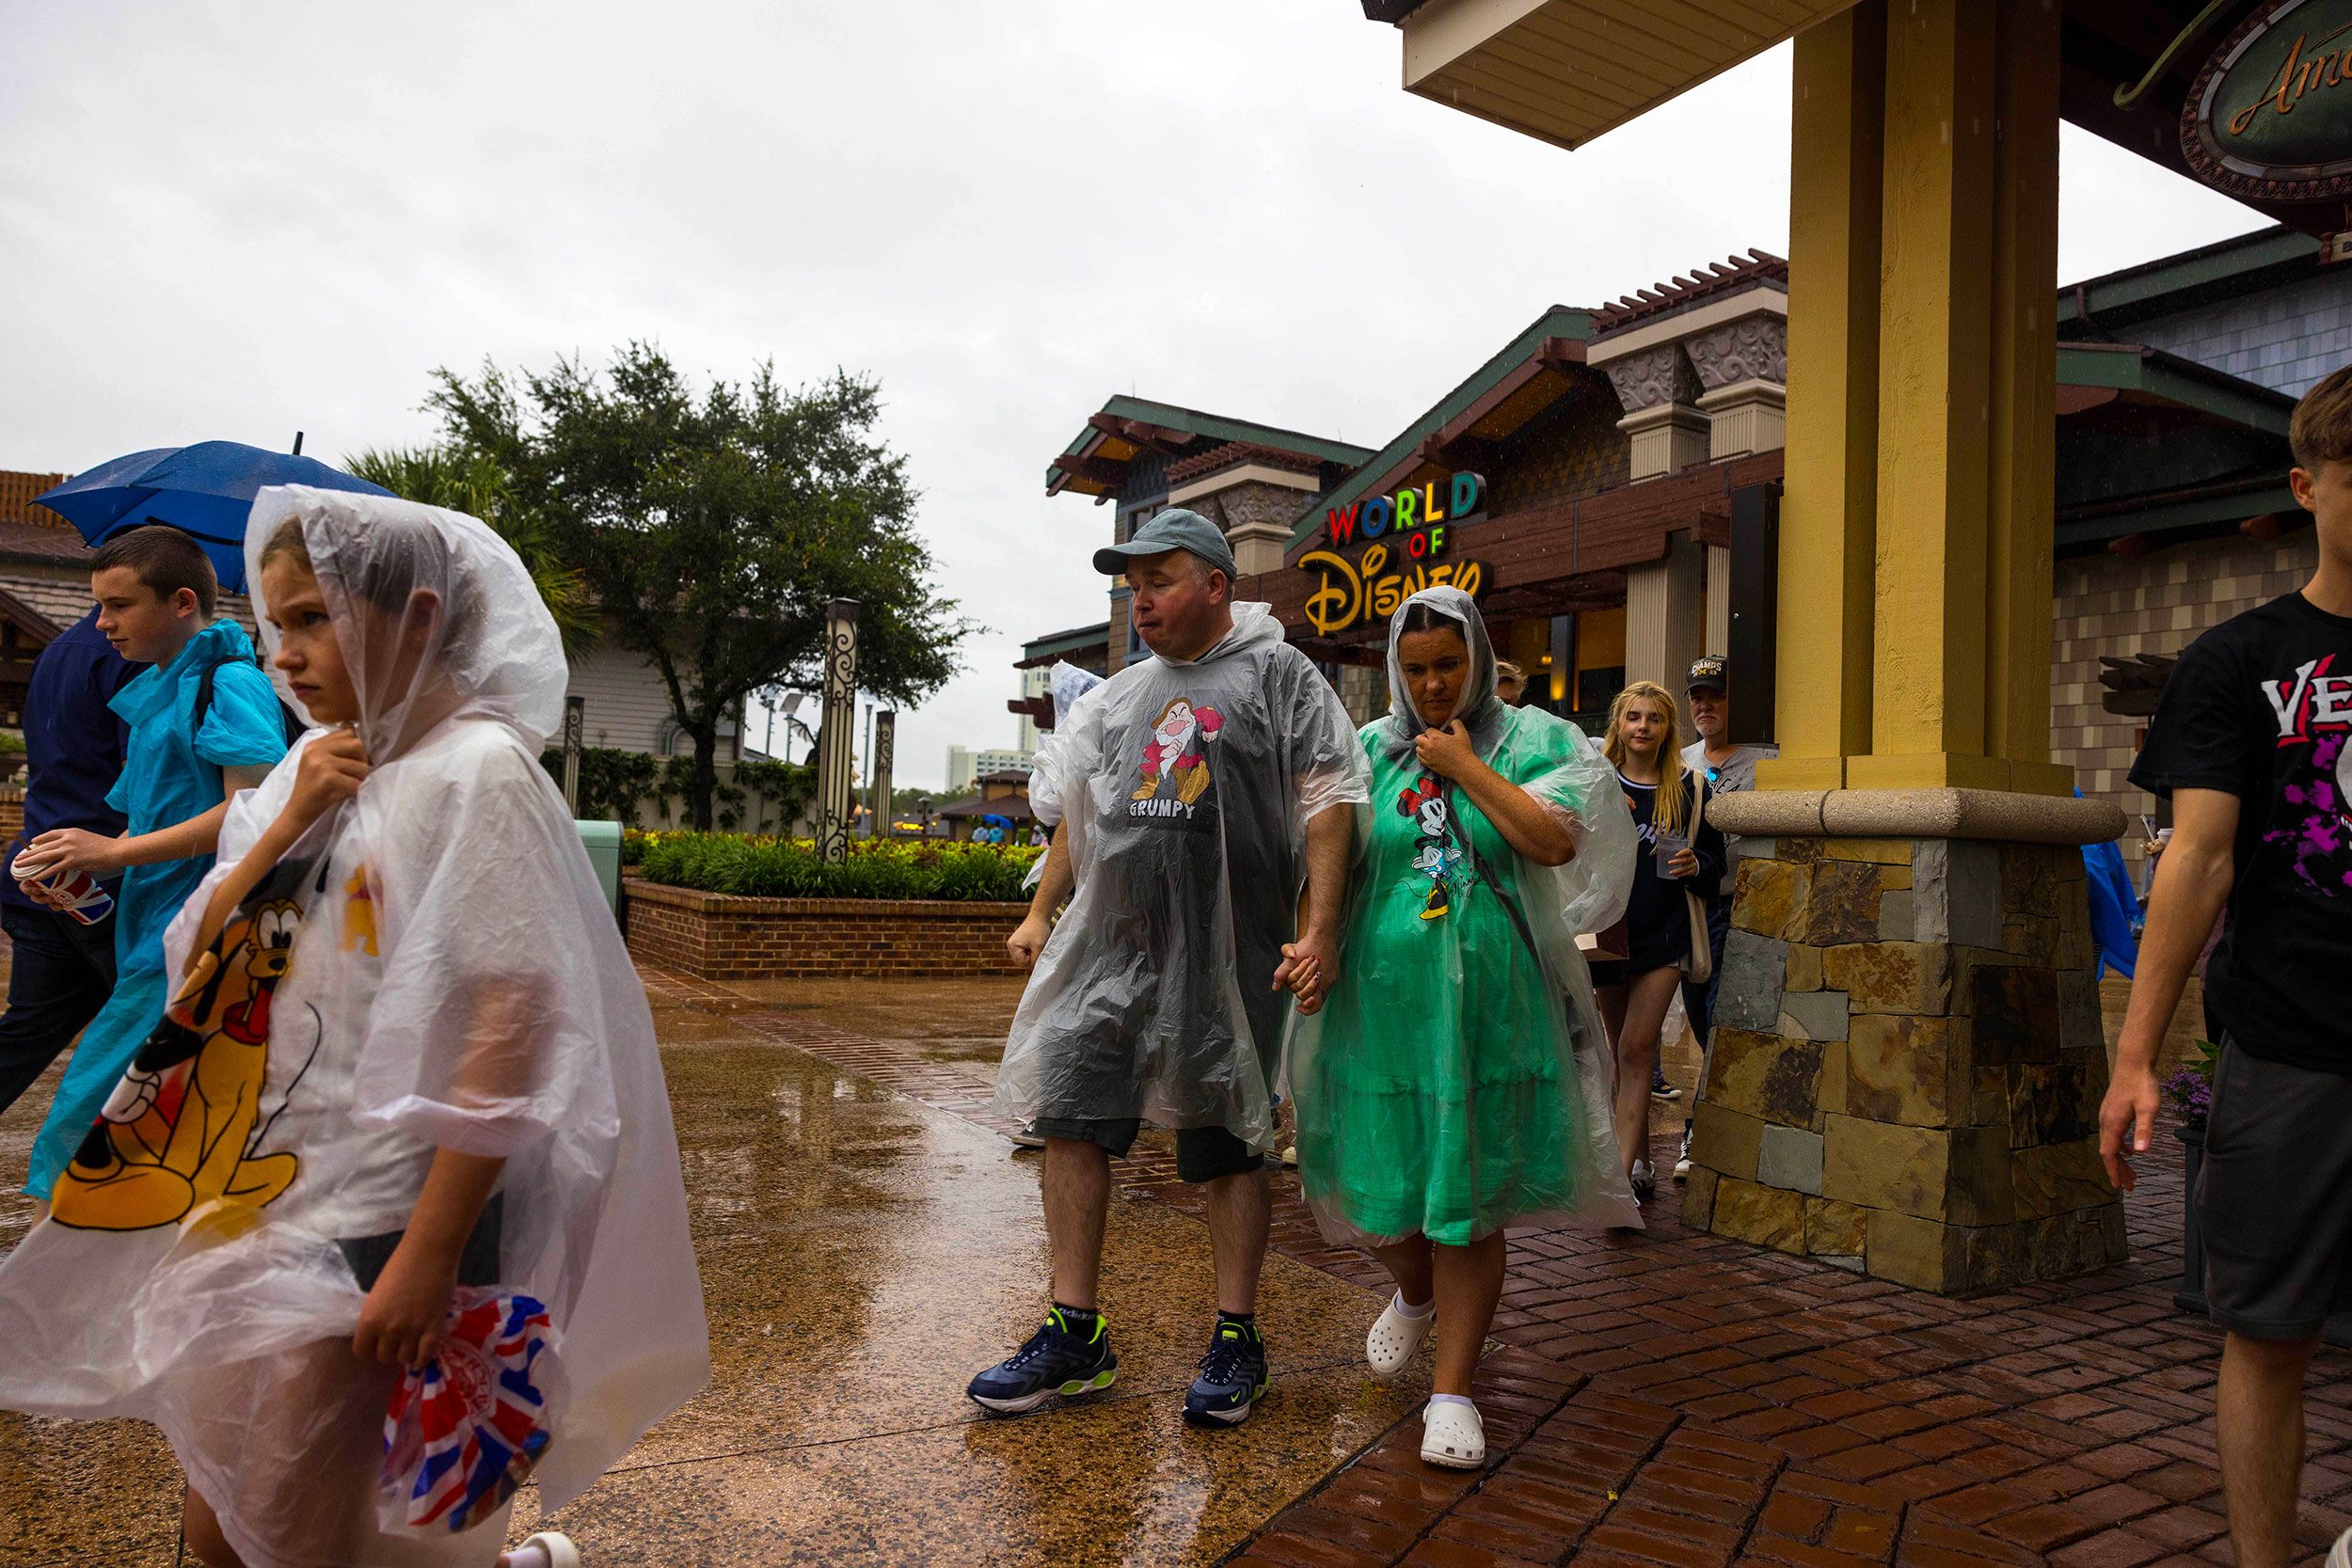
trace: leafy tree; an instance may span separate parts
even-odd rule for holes
[[[715,380],[698,396],[658,348],[637,341],[617,352],[608,372],[563,359],[548,373],[511,376],[490,363],[471,381],[442,369],[427,405],[441,413],[452,443],[492,459],[564,559],[579,566],[615,641],[646,657],[662,677],[678,727],[694,742],[690,806],[696,828],[710,827],[719,726],[749,691],[818,683],[828,599],[857,599],[860,689],[912,705],[955,673],[957,642],[975,628],[928,585],[930,558],[912,523],[916,500],[903,460],[875,436],[882,405],[877,383],[841,372],[816,386],[787,391],[765,363],[743,384]]]
[[[486,453],[449,444],[415,448],[369,449],[343,459],[346,470],[409,500],[465,513],[482,520],[516,550],[556,623],[567,659],[576,660],[597,639],[596,611],[581,573],[561,561],[543,520],[517,502],[510,476]]]

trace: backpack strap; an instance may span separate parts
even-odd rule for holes
[[[247,663],[241,656],[231,653],[215,657],[199,671],[196,696],[192,710],[191,734],[199,731],[214,703],[217,672],[228,665]],[[281,717],[281,726],[289,743],[300,736],[306,727],[299,716],[280,699],[278,703]],[[260,672],[259,655],[250,666]]]
[[[219,656],[206,664],[199,673],[195,701],[192,711],[191,733],[199,730],[214,703],[216,673],[226,664],[241,661],[236,654]]]

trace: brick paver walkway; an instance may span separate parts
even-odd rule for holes
[[[1490,1459],[1481,1473],[1444,1473],[1421,1463],[1418,1419],[1403,1423],[1277,1517],[1230,1560],[1234,1568],[1504,1568],[1571,1560],[1587,1568],[1981,1568],[1986,1562],[2090,1568],[2230,1562],[2214,1450],[2213,1393],[2219,1336],[2174,1307],[2183,1191],[2178,1145],[2167,1135],[2129,1208],[2133,1262],[2084,1279],[1956,1302],[1682,1229],[1670,1186],[1643,1235],[1540,1234],[1513,1240],[1505,1297],[1474,1394],[1486,1419]],[[993,1127],[987,1066],[946,1061],[761,1005],[722,986],[646,970],[648,985],[917,1099]],[[2352,1354],[2326,1350],[2313,1372],[2301,1540],[2315,1552],[2352,1524]],[[1279,1180],[1274,1244],[1295,1258],[1377,1288],[1386,1275],[1364,1255],[1324,1246],[1287,1172]],[[1139,1149],[1121,1179],[1172,1206],[1198,1211],[1166,1152]]]

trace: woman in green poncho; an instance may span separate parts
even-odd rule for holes
[[[1461,591],[1440,586],[1411,595],[1392,618],[1388,662],[1393,711],[1359,732],[1373,769],[1372,801],[1362,814],[1339,975],[1310,969],[1292,981],[1301,1003],[1287,1058],[1305,1196],[1329,1240],[1369,1247],[1390,1270],[1399,1289],[1367,1338],[1367,1358],[1383,1375],[1402,1370],[1435,1323],[1438,1345],[1432,1401],[1424,1413],[1423,1460],[1460,1468],[1484,1463],[1484,1430],[1469,1388],[1503,1283],[1506,1228],[1550,1223],[1640,1227],[1611,1130],[1612,1066],[1575,933],[1604,928],[1621,913],[1633,870],[1634,831],[1611,767],[1575,725],[1535,709],[1505,707],[1495,696],[1495,660],[1479,610]]]

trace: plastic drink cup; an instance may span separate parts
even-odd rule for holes
[[[1689,846],[1686,835],[1660,832],[1655,839],[1657,872],[1662,878],[1674,879],[1675,875],[1670,863]]]
[[[10,873],[22,887],[37,885],[63,901],[63,911],[81,925],[94,925],[113,911],[114,898],[85,870],[61,875],[46,874],[37,868],[24,868],[21,854],[10,862]]]

